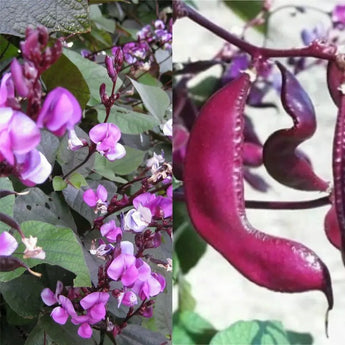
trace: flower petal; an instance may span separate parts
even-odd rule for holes
[[[0,255],[3,256],[8,256],[12,254],[16,249],[18,246],[18,244],[16,240],[11,234],[6,231],[1,234],[0,235]]]

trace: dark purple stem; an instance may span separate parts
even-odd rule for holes
[[[311,45],[307,47],[292,49],[274,49],[258,47],[243,40],[237,37],[221,27],[215,24],[181,1],[178,1],[179,11],[182,16],[186,16],[192,20],[235,46],[251,55],[253,57],[264,59],[275,57],[300,57],[305,56],[318,58],[328,60],[335,60],[335,52],[332,48],[330,52],[326,49],[322,49],[319,45]]]

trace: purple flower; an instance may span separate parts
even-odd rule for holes
[[[15,251],[18,246],[18,244],[16,240],[11,234],[6,231],[4,231],[4,232],[0,234],[0,256],[9,256]]]
[[[111,50],[114,57],[114,66],[117,72],[118,72],[121,70],[123,63],[124,58],[122,48],[116,46],[111,49],[113,50]]]
[[[95,208],[95,213],[96,213],[101,210],[101,213],[105,213],[107,210],[107,198],[108,196],[107,191],[104,186],[100,184],[97,188],[96,193],[91,189],[86,190],[83,194],[83,199],[85,203],[89,206],[93,208]]]
[[[314,40],[322,38],[326,35],[326,31],[323,25],[320,23],[312,29],[311,30],[307,29],[302,30],[301,35],[302,39],[304,44],[307,45],[311,44]]]
[[[240,54],[233,57],[228,75],[230,79],[234,79],[238,77],[242,72],[243,71],[247,69],[249,65],[249,60],[250,62],[248,55],[244,54]]]
[[[42,300],[46,305],[51,306],[57,303],[58,303],[58,297],[61,293],[63,289],[63,284],[61,281],[57,281],[55,293],[54,293],[48,288],[43,289],[41,293],[41,296]]]
[[[14,99],[14,87],[12,78],[11,73],[7,73],[5,74],[4,74],[1,80],[0,89],[0,107],[9,106],[9,100]]]
[[[87,311],[88,320],[87,320],[89,324],[94,324],[104,319],[106,314],[106,310],[105,306],[109,299],[109,294],[105,292],[93,292],[80,300],[80,304],[83,308],[83,309]],[[71,322],[75,323],[78,322],[78,317],[73,317]]]
[[[61,306],[58,306],[53,309],[51,313],[51,316],[56,323],[63,325],[68,321],[69,316],[73,317],[77,315],[72,303],[68,298],[62,295],[58,296],[58,301]]]
[[[345,5],[338,5],[336,6],[335,6],[332,12],[332,19],[334,23],[339,23],[344,25],[345,23]]]
[[[172,215],[172,202],[171,198],[167,198],[162,196],[157,196],[153,194],[149,193],[142,193],[142,194],[133,199],[133,206],[137,209],[139,209],[140,205],[149,209],[152,215],[156,217],[160,217],[164,214],[164,218],[169,217]]]
[[[57,87],[50,92],[49,93],[45,100],[42,108],[37,120],[37,126],[40,128],[46,127],[53,133],[58,136],[62,136],[66,130],[73,130],[75,124],[76,124],[81,120],[82,114],[81,108],[78,102],[74,96],[66,89],[61,87]]]
[[[136,209],[129,210],[125,216],[124,221],[125,225],[125,229],[132,230],[136,232],[142,232],[151,222],[152,218],[152,214],[149,208],[141,205],[140,203],[136,208]]]
[[[144,40],[150,43],[152,40],[153,42],[153,36],[152,32],[151,27],[150,25],[145,25],[138,33],[137,31],[137,36],[139,40]]]
[[[132,288],[133,291],[137,293],[142,300],[144,300],[157,295],[165,289],[165,281],[164,277],[156,273],[152,273],[149,265],[141,259],[136,259],[136,266],[138,270],[138,276]]]
[[[110,242],[115,242],[122,239],[122,231],[120,227],[117,227],[114,220],[112,220],[104,224],[100,227],[100,229],[102,236],[106,237],[106,239]]]
[[[89,135],[91,140],[97,145],[96,148],[99,153],[107,158],[108,160],[113,161],[121,158],[125,156],[126,152],[124,146],[118,143],[121,137],[121,133],[119,128],[115,124],[109,123],[102,123],[95,126],[90,130]]]
[[[134,252],[134,248],[132,243],[124,240],[121,244],[121,252],[112,262],[109,266],[107,272],[108,276],[115,281],[120,280],[124,286],[131,286],[136,280],[138,276],[138,271],[135,264],[136,262],[136,258],[133,254]]]
[[[40,132],[35,123],[25,114],[19,111],[15,111],[11,108],[4,107],[0,109],[0,161],[6,160],[11,165],[15,164],[14,154],[26,154],[35,148],[39,143],[41,139]]]
[[[44,182],[48,177],[52,171],[52,167],[43,154],[34,148],[33,150],[27,153],[22,155],[18,154],[16,156],[17,165],[16,167],[18,174],[19,179],[27,186],[32,186],[36,184],[40,184]]]
[[[146,58],[150,53],[150,48],[147,43],[146,41],[142,41],[138,42],[130,42],[124,45],[123,48],[123,52],[125,61],[129,64],[133,64],[140,60],[142,61],[146,59]]]
[[[124,292],[120,292],[118,296],[117,295],[118,303],[118,308],[119,308],[121,304],[128,306],[132,306],[138,303],[136,294],[132,291],[126,291]]]

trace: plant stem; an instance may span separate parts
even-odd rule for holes
[[[95,151],[95,147],[91,146],[90,148],[89,146],[89,152],[85,159],[79,164],[61,178],[65,179],[74,172],[87,162],[92,155],[96,150]]]
[[[325,46],[320,43],[312,44],[306,47],[294,49],[272,49],[259,47],[245,41],[230,33],[230,32],[215,24],[181,1],[176,1],[180,15],[181,16],[185,16],[202,26],[223,39],[249,54],[254,58],[264,59],[276,57],[313,57],[328,60],[335,60],[336,52],[332,46]]]

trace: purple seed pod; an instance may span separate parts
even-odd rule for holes
[[[203,107],[190,135],[185,161],[184,185],[187,206],[192,223],[200,235],[229,261],[237,270],[251,281],[270,290],[282,292],[301,292],[313,290],[320,290],[326,295],[328,303],[328,310],[333,308],[333,296],[329,271],[326,266],[314,252],[298,242],[269,235],[259,231],[252,226],[246,218],[243,182],[243,161],[242,157],[243,143],[243,129],[244,125],[243,116],[244,108],[251,83],[247,74],[243,74],[214,94]]]
[[[269,174],[279,182],[289,187],[301,190],[312,191],[325,191],[328,187],[328,183],[317,176],[313,170],[307,159],[296,150],[299,145],[313,135],[316,129],[316,122],[314,108],[309,97],[293,74],[288,71],[282,64],[278,63],[277,64],[282,74],[282,81],[281,98],[284,108],[293,120],[293,127],[276,131],[268,138],[264,145],[263,156],[264,164]]]
[[[341,239],[341,246],[342,258],[345,265],[345,181],[344,177],[345,171],[345,95],[341,95],[337,119],[333,144],[333,170],[334,192],[334,204],[335,208],[340,231]]]
[[[10,256],[0,256],[0,272],[8,272],[13,271],[18,268],[22,267],[24,268],[32,274],[38,277],[41,277],[41,274],[33,271],[23,262],[16,257]]]
[[[328,63],[327,70],[327,83],[330,94],[333,101],[338,107],[340,103],[341,93],[339,89],[338,90],[339,86],[343,83],[344,78],[343,74],[336,61],[331,61]]]
[[[337,218],[335,207],[333,204],[332,206],[327,213],[325,217],[324,224],[325,232],[328,239],[336,248],[340,250],[341,248],[341,235]]]

